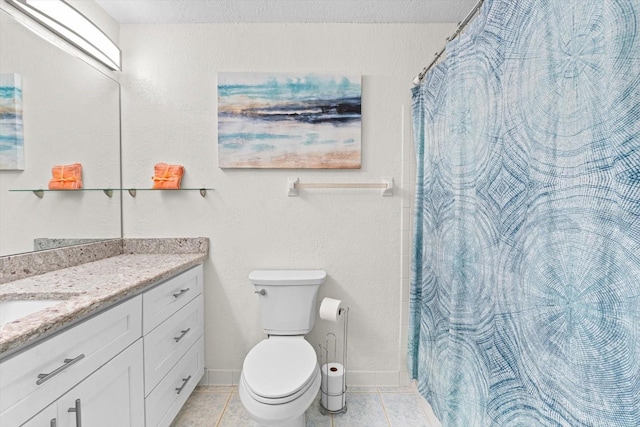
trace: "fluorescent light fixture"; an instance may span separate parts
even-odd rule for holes
[[[113,70],[121,70],[121,52],[117,45],[99,28],[88,18],[64,0],[7,0],[8,3],[17,8],[47,28],[89,55]]]

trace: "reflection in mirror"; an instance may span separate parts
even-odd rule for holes
[[[48,29],[112,70],[121,70],[121,52],[117,45],[94,23],[84,14],[64,0],[4,0]]]
[[[88,240],[121,238],[121,193],[116,190],[110,198],[102,191],[90,191],[89,189],[120,189],[120,88],[118,82],[87,63],[53,45],[19,23],[5,12],[0,10],[0,74],[17,74],[21,77],[24,145],[24,170],[0,170],[0,256],[47,248],[52,245],[84,243]],[[54,165],[72,164],[82,163],[83,190],[72,191],[45,192],[43,198],[39,198],[29,191],[9,191],[20,190],[47,189]]]

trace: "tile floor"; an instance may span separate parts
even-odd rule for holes
[[[409,388],[387,387],[350,387],[346,395],[347,412],[342,414],[322,415],[319,410],[319,399],[317,399],[307,412],[307,427],[432,427],[434,424],[429,424],[427,415],[419,401],[419,397]],[[251,421],[240,401],[236,386],[198,386],[170,427],[237,427],[252,426]]]

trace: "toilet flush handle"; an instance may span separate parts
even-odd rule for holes
[[[266,290],[264,289],[260,289],[262,290],[257,290],[253,292],[259,294],[261,295],[265,295],[266,294]]]

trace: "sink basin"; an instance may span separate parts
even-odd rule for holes
[[[41,299],[37,300],[18,300],[0,301],[0,329],[6,324],[36,312],[57,304],[61,302],[61,300],[47,299]]]

